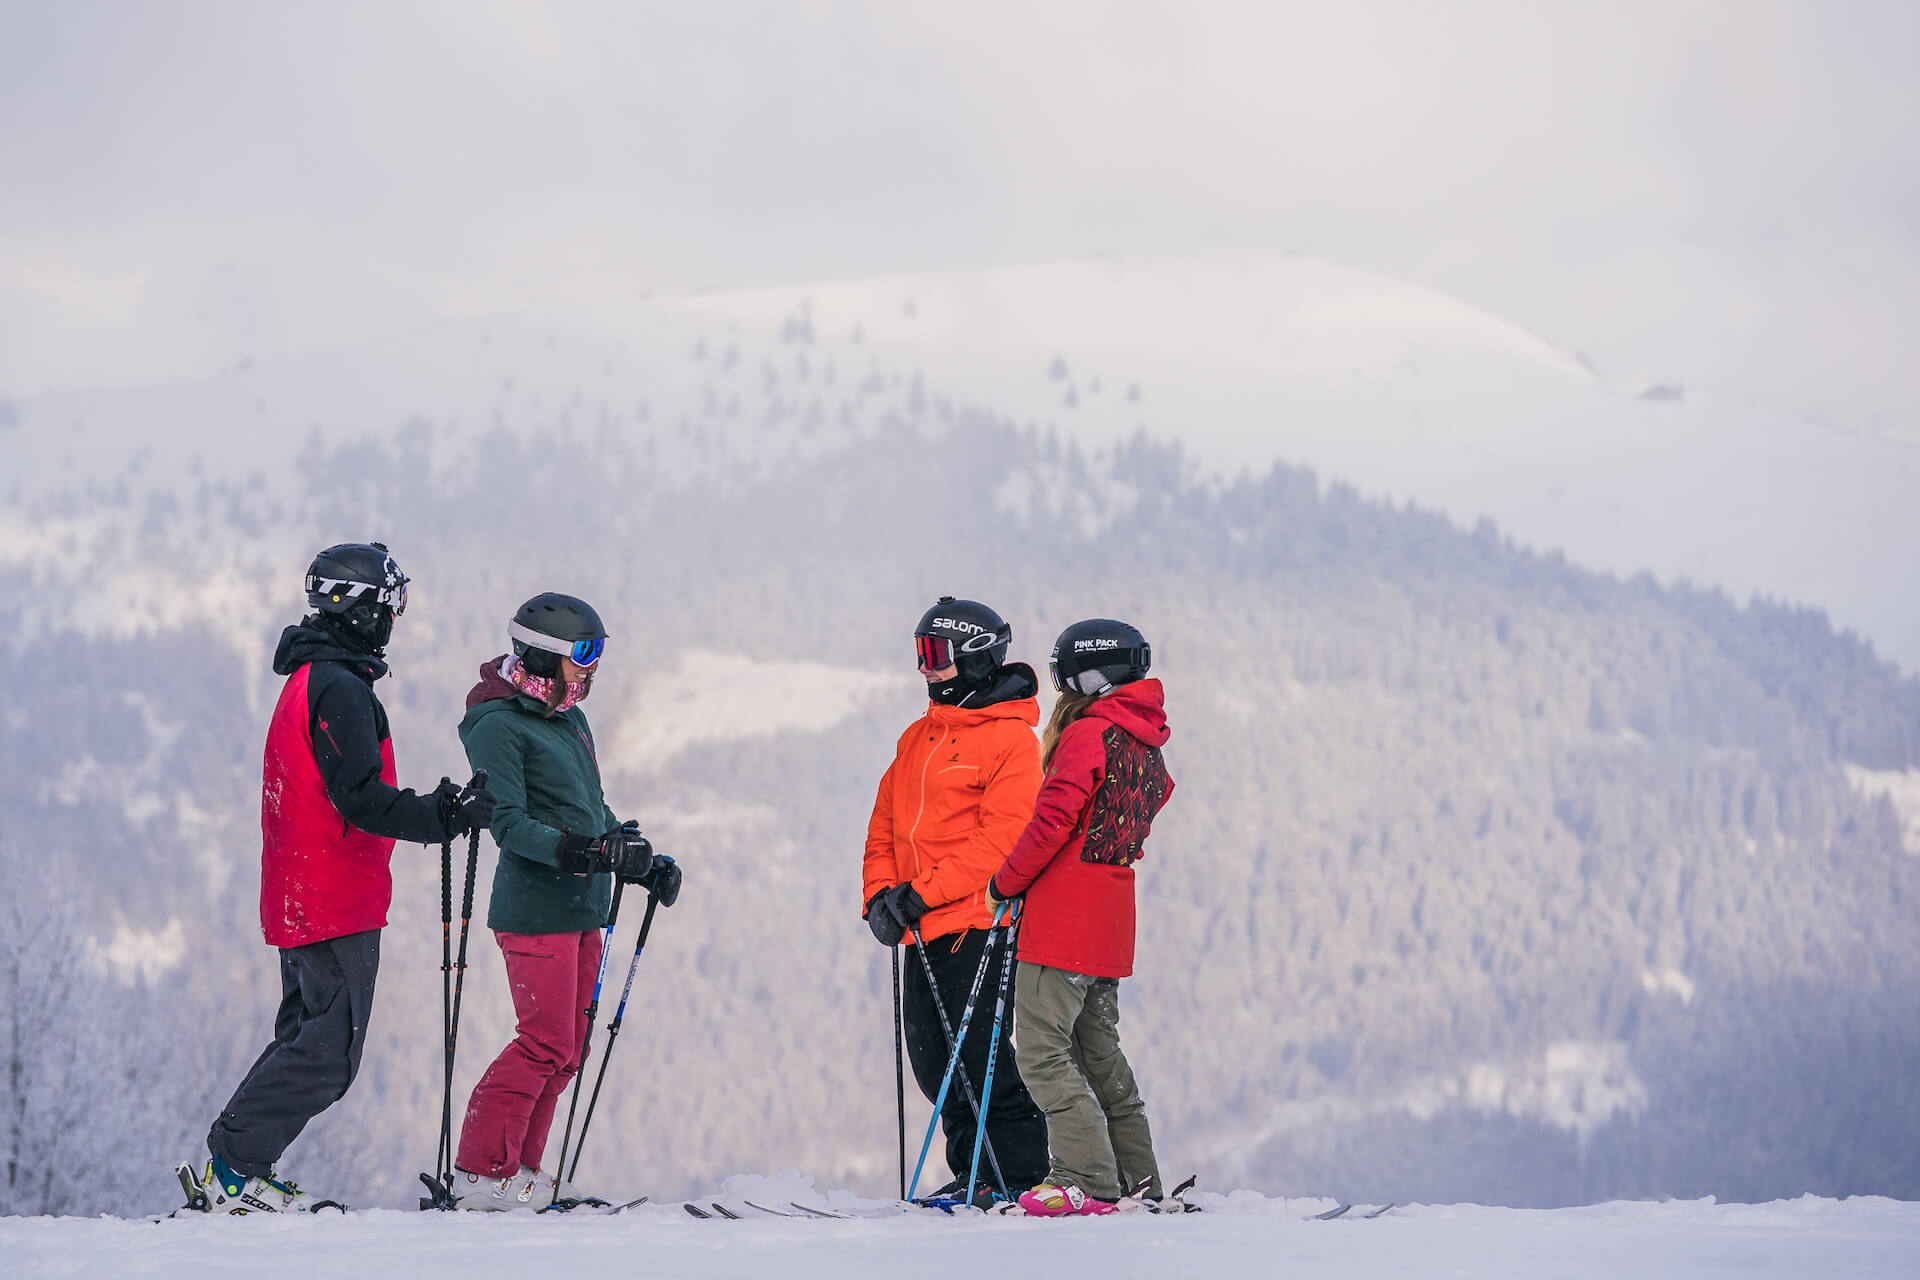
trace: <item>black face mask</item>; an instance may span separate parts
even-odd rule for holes
[[[317,615],[323,627],[346,647],[377,656],[381,656],[392,634],[394,614],[389,606],[375,604],[361,604],[343,613]]]
[[[957,674],[950,680],[930,682],[927,687],[928,696],[932,702],[954,706],[965,705],[968,698],[980,692],[983,686],[980,682],[968,680],[963,674]]]

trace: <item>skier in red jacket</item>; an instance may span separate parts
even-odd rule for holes
[[[1047,1180],[1018,1197],[1025,1212],[1039,1216],[1110,1213],[1125,1194],[1141,1186],[1150,1200],[1163,1194],[1143,1102],[1118,1038],[1118,980],[1132,974],[1135,926],[1134,871],[1153,819],[1174,790],[1159,751],[1168,738],[1161,681],[1146,678],[1151,648],[1134,626],[1107,618],[1077,622],[1062,632],[1053,650],[1052,679],[1059,694],[1041,745],[1045,772],[1032,819],[988,887],[994,901],[1024,896],[1016,987],[1017,1061],[1022,1078],[1046,1114],[1051,1167]]]
[[[313,614],[283,631],[273,668],[287,679],[273,713],[263,758],[261,920],[265,941],[279,949],[283,994],[270,1041],[211,1127],[204,1173],[189,1162],[178,1170],[192,1207],[226,1213],[309,1212],[318,1202],[274,1171],[279,1157],[312,1118],[345,1094],[359,1067],[372,1004],[381,937],[392,895],[390,860],[396,840],[436,844],[490,824],[495,799],[483,788],[464,790],[446,780],[426,795],[399,789],[386,715],[372,685],[387,671],[383,652],[405,603],[408,580],[382,543],[336,545],[316,555],[304,580]]]

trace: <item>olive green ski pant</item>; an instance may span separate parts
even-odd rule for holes
[[[1163,1194],[1145,1109],[1132,1071],[1118,1043],[1118,981],[1022,961],[1016,975],[1016,1061],[1029,1092],[1046,1116],[1051,1181],[1070,1181],[1094,1198],[1113,1201],[1141,1182],[1151,1180],[1145,1195],[1156,1197]]]

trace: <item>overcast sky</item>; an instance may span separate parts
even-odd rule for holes
[[[1030,262],[1097,251],[1156,254],[1227,245],[1282,245],[1402,276],[1479,303],[1619,373],[1670,377],[1775,407],[1920,433],[1920,3],[1717,3],[1198,4],[528,3],[34,3],[0,0],[0,392],[200,374],[238,360],[354,340],[432,320],[607,292],[673,291]]]

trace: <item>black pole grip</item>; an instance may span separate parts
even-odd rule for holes
[[[461,917],[463,924],[463,955],[464,951],[465,923],[471,918],[475,885],[480,836],[480,831],[476,828],[469,833],[469,848],[466,864]]]
[[[452,916],[452,837],[446,837],[442,843],[441,883],[442,887],[442,916],[443,926],[450,926]],[[449,783],[450,779],[443,776],[442,785]]]

